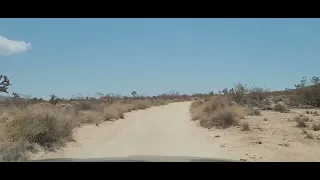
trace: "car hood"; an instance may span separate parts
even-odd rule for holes
[[[215,158],[194,157],[184,156],[153,156],[137,155],[133,155],[135,156],[121,157],[115,157],[109,158],[111,157],[104,158],[100,158],[80,159],[65,158],[57,159],[47,159],[32,161],[33,162],[235,162],[237,161]]]

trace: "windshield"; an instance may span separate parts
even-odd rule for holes
[[[0,78],[0,161],[36,161],[40,160],[83,161],[117,160],[126,161],[193,161],[197,160],[230,161],[320,161],[320,138],[320,86],[318,73],[320,50],[320,19],[240,19],[197,18],[191,19],[159,18],[155,19],[87,18],[67,19],[41,18],[27,19],[1,18],[0,23],[0,57],[3,69]]]

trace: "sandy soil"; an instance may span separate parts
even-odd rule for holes
[[[39,153],[33,156],[32,159],[73,158],[94,158],[123,157],[135,155],[153,155],[206,157],[235,160],[258,161],[320,161],[320,142],[317,137],[320,136],[320,131],[316,131],[306,128],[308,132],[312,132],[314,139],[306,139],[301,129],[296,127],[296,122],[289,121],[299,113],[304,113],[305,110],[295,110],[291,113],[281,113],[270,111],[262,111],[262,116],[249,116],[243,121],[248,121],[251,126],[251,131],[241,131],[240,126],[221,130],[217,129],[213,129],[209,130],[199,127],[196,122],[190,120],[189,109],[190,102],[179,102],[160,107],[153,107],[146,110],[127,113],[125,119],[101,124],[99,126],[89,125],[77,129],[74,135],[75,142],[68,144],[66,148],[56,152],[43,153]],[[320,116],[309,115],[314,121],[312,123],[320,121]],[[268,119],[266,122],[264,118]]]
[[[223,148],[229,153],[241,159],[249,161],[320,161],[320,156],[319,152],[320,148],[320,131],[315,131],[311,128],[313,124],[320,124],[320,116],[316,116],[311,114],[306,114],[304,109],[294,109],[289,113],[281,113],[273,111],[261,111],[262,115],[260,116],[248,116],[241,122],[249,122],[251,129],[250,131],[241,131],[241,126],[232,127],[230,128],[221,130],[215,129],[206,130],[208,134],[211,138],[213,143],[223,144]],[[308,139],[306,134],[302,133],[302,128],[296,127],[297,123],[292,119],[300,114],[310,117],[311,121],[306,123],[308,127],[304,128],[307,132],[312,134],[313,139]]]

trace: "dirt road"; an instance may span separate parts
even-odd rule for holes
[[[154,155],[177,156],[209,157],[216,158],[238,159],[222,149],[220,144],[216,144],[209,140],[204,130],[196,126],[194,122],[190,121],[189,110],[189,106],[191,102],[179,102],[160,107],[153,107],[146,110],[138,111],[127,113],[125,119],[112,122],[107,122],[96,126],[90,125],[84,126],[76,130],[74,136],[76,143],[69,143],[67,147],[60,151],[52,153],[39,154],[32,159],[71,158],[96,158],[119,157],[123,157],[135,155]]]

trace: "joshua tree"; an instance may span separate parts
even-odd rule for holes
[[[56,105],[58,103],[58,99],[57,96],[53,95],[51,95],[50,98],[49,102],[54,105]]]
[[[7,88],[8,90],[8,86],[12,85],[9,83],[9,78],[8,80],[7,76],[3,75],[0,75],[0,79],[1,81],[3,77],[3,80],[0,84],[0,92],[3,92],[8,93]]]
[[[16,99],[21,97],[20,96],[18,93],[13,92],[12,94],[13,96],[13,101],[15,104]]]

